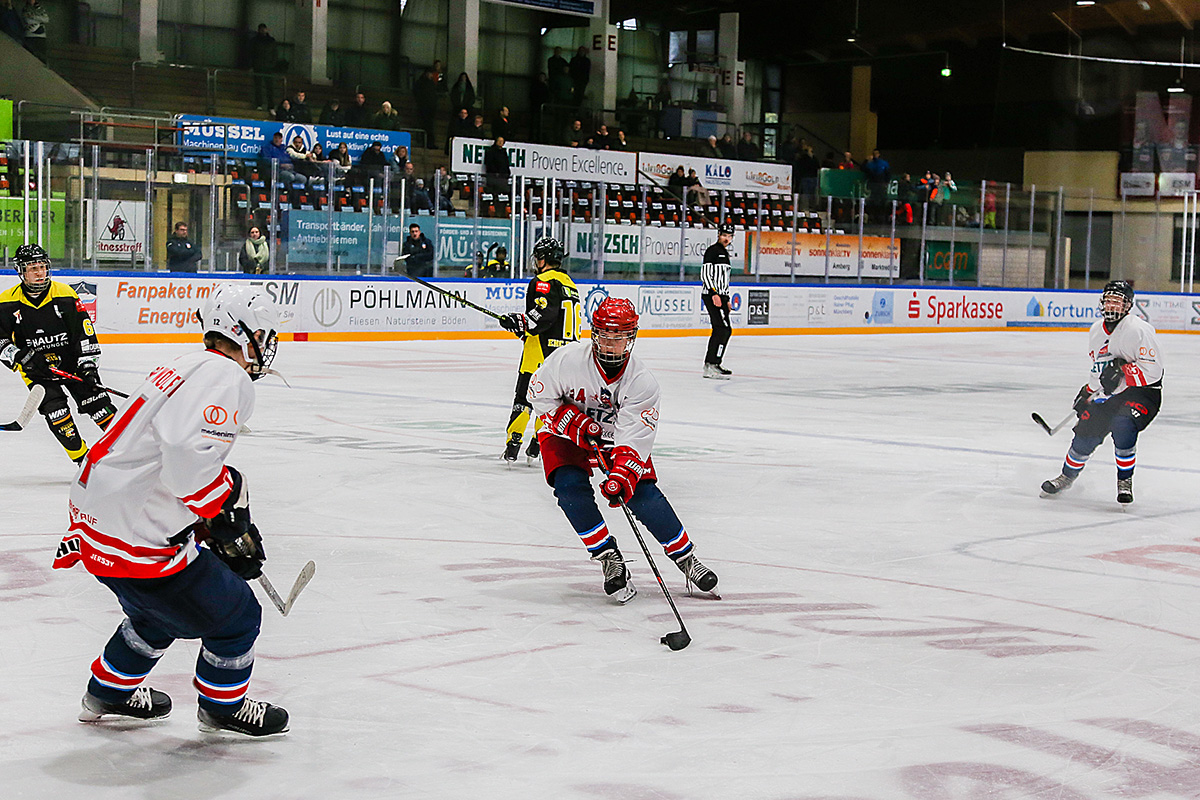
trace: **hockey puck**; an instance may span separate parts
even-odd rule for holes
[[[679,631],[664,635],[661,639],[661,643],[666,645],[673,651],[681,650],[687,647],[691,641],[690,636],[684,631]]]

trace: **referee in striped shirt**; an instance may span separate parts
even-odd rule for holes
[[[729,306],[730,300],[729,290],[731,265],[728,248],[733,239],[734,229],[730,223],[720,223],[717,229],[717,241],[706,250],[701,272],[703,304],[711,319],[712,329],[705,358],[703,377],[720,380],[728,380],[732,372],[722,366],[721,362],[732,331]]]

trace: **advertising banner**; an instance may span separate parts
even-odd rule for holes
[[[76,288],[103,341],[194,341],[198,331],[193,314],[219,282],[244,282],[262,286],[281,313],[281,332],[294,338],[363,339],[425,338],[501,334],[494,320],[445,295],[403,278],[309,278],[203,274],[197,275],[81,274],[63,270],[56,277]],[[1087,328],[1099,318],[1098,292],[734,283],[731,289],[731,318],[735,329],[746,332],[997,330],[1019,328]],[[606,297],[626,298],[636,306],[642,331],[676,331],[706,336],[710,326],[698,283],[640,283],[621,281],[578,281],[586,320]],[[1200,295],[1138,294],[1134,312],[1162,332],[1200,332]],[[438,279],[441,288],[500,314],[524,310],[527,281]]]
[[[146,242],[146,227],[145,202],[130,200],[97,200],[96,213],[92,213],[92,200],[85,199],[85,214],[88,233],[84,256],[90,260],[94,250],[97,260],[112,260],[129,262],[132,254],[141,254],[145,252]]]
[[[637,157],[635,153],[554,146],[507,141],[505,148],[509,158],[511,174],[535,178],[550,178],[632,185],[636,183]],[[484,174],[483,164],[485,151],[494,143],[488,140],[454,137],[451,149],[451,171],[460,174]]]
[[[690,169],[694,169],[703,187],[711,191],[725,190],[785,194],[792,194],[792,168],[790,164],[780,164],[709,159],[671,154],[644,153],[638,153],[639,182],[664,186],[679,166],[684,166],[685,176]]]
[[[926,245],[925,277],[929,280],[947,280],[951,277],[950,266],[951,258],[949,241],[928,241]],[[955,281],[975,280],[978,266],[977,247],[970,242],[955,242],[953,260],[953,277]]]
[[[793,248],[793,233],[784,231],[765,231],[760,234],[748,232],[750,243],[759,235],[762,243],[758,270],[763,275],[785,275],[824,276],[826,272],[826,234],[796,233]],[[885,237],[866,236],[862,240],[861,276],[866,277],[898,277],[900,261],[899,240]],[[860,275],[859,237],[855,235],[831,235],[829,239],[829,275],[837,277],[854,277]],[[753,271],[752,259],[747,255],[747,271]],[[752,254],[754,250],[752,243],[746,252]]]
[[[6,247],[11,256],[20,245],[25,243],[24,200],[19,197],[0,197],[0,248]],[[63,258],[65,251],[65,199],[52,199],[43,202],[43,239],[41,243],[52,258]],[[29,241],[36,241],[37,220],[34,216],[37,212],[37,203],[32,200],[29,204],[30,217],[29,222]]]
[[[684,265],[691,270],[698,270],[702,263],[705,250],[716,241],[713,229],[645,227],[644,231],[635,226],[623,226],[605,225],[602,236],[603,246],[602,256],[605,262],[662,265],[678,267],[682,245]],[[590,259],[594,252],[595,235],[590,225],[573,226],[568,239],[568,255],[573,258]],[[729,248],[731,262],[738,265],[735,269],[735,274],[745,262],[745,237],[735,236]]]
[[[383,141],[383,151],[390,155],[397,146],[411,146],[411,134],[401,132],[266,121],[186,115],[177,116],[177,124],[185,129],[177,134],[177,143],[183,147],[200,147],[219,150],[228,146],[228,156],[240,158],[256,158],[265,142],[269,142],[275,132],[283,132],[285,145],[289,143],[298,134],[309,149],[319,141],[327,154],[343,142],[347,143],[352,159],[356,160],[372,141]]]

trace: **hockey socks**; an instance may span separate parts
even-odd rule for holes
[[[246,694],[253,666],[254,656],[253,648],[239,655],[229,656],[215,654],[205,645],[201,649],[196,665],[196,673],[193,683],[199,695],[198,704],[212,715],[227,716],[234,714],[240,709]]]
[[[148,642],[135,631],[130,620],[126,617],[107,643],[103,652],[93,663],[87,691],[89,695],[107,703],[119,704],[125,702],[141,684],[162,655],[170,642]]]

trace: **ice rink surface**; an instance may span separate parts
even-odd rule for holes
[[[1161,336],[1167,371],[1163,412],[1140,440],[1133,506],[1117,506],[1111,441],[1104,442],[1073,489],[1056,499],[1039,498],[1038,486],[1059,472],[1070,430],[1051,439],[1030,421],[1031,410],[1061,420],[1085,374],[1085,331],[783,337],[736,335],[725,363],[737,373],[729,383],[701,380],[702,338],[641,338],[636,347],[664,387],[656,454],[661,486],[686,524],[701,557],[720,574],[721,600],[687,596],[680,575],[656,546],[654,551],[694,640],[688,649],[671,653],[658,640],[677,626],[621,513],[605,510],[630,564],[640,595],[622,608],[602,595],[601,575],[560,513],[539,469],[499,462],[521,345],[513,340],[282,344],[276,364],[292,384],[260,380],[257,411],[229,460],[248,476],[274,582],[284,591],[308,558],[318,562],[316,577],[285,620],[266,601],[251,694],[291,711],[292,732],[267,742],[199,734],[191,678],[197,643],[176,642],[147,682],[175,699],[174,714],[157,725],[120,729],[75,721],[91,663],[121,618],[114,596],[81,569],[52,571],[51,558],[66,524],[66,495],[74,470],[39,418],[23,433],[5,433],[0,536],[1,665],[0,797],[150,800],[217,798],[351,798],[633,800],[959,800],[1200,797],[1200,544],[1197,337]],[[112,386],[129,390],[152,368],[187,346],[108,346],[101,373]],[[8,374],[0,375],[0,416],[15,416],[25,390]]]

